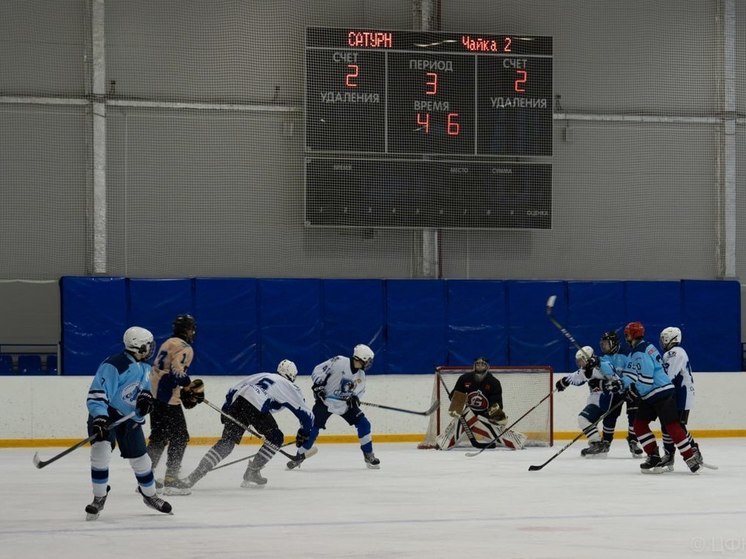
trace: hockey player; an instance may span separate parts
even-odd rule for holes
[[[640,466],[642,473],[661,473],[663,469],[656,439],[649,426],[650,422],[657,417],[668,433],[692,472],[698,471],[702,464],[702,458],[697,448],[693,446],[690,436],[679,420],[674,397],[674,386],[663,369],[662,358],[656,347],[644,340],[644,326],[639,322],[629,322],[624,329],[625,338],[631,350],[627,364],[623,373],[622,384],[630,393],[640,398],[640,404],[634,422],[635,433],[647,456],[647,460]]]
[[[616,373],[620,376],[626,365],[627,355],[620,351],[621,345],[616,331],[610,330],[602,334],[600,341],[600,347],[603,354],[601,360],[607,359]],[[634,430],[634,418],[639,402],[635,399],[626,402],[628,425],[626,438],[631,455],[636,458],[642,458],[643,452],[638,443]],[[613,393],[610,406],[611,412],[603,421],[603,439],[610,444],[613,440],[617,420],[621,413],[621,406],[617,407],[618,403],[625,398],[624,394]]]
[[[675,398],[680,422],[685,427],[687,426],[689,414],[693,404],[695,393],[692,371],[687,353],[680,345],[682,341],[682,334],[680,329],[676,327],[666,327],[661,332],[659,337],[661,348],[664,353],[662,357],[664,370],[672,382],[675,388]],[[660,465],[673,472],[675,453],[675,449],[672,439],[662,426],[663,444],[665,453]],[[696,442],[692,439],[692,445],[698,449]]]
[[[277,365],[277,373],[260,373],[248,376],[230,388],[223,406],[223,411],[245,426],[252,426],[266,439],[258,452],[248,464],[243,477],[242,487],[263,486],[268,481],[259,473],[283,444],[284,436],[272,414],[286,408],[296,416],[301,426],[296,436],[296,444],[301,444],[308,440],[313,422],[313,416],[304,399],[300,390],[294,383],[297,373],[297,367],[292,361],[285,359]],[[221,415],[221,420],[224,425],[222,437],[204,456],[195,470],[182,481],[186,486],[191,487],[231,453],[236,445],[240,443],[245,431],[240,425]]]
[[[153,399],[149,377],[150,366],[146,361],[153,355],[154,343],[152,332],[134,325],[126,330],[123,337],[125,350],[104,360],[98,368],[89,389],[86,405],[89,413],[87,424],[89,436],[95,436],[90,452],[91,474],[94,499],[92,503],[86,506],[87,520],[96,520],[104,507],[109,490],[109,466],[113,449],[119,444],[121,456],[129,461],[138,483],[137,489],[147,506],[163,513],[171,513],[172,505],[156,496],[155,483],[150,458],[146,451],[144,434],[142,428],[145,416],[153,410]],[[134,412],[133,417],[109,430],[109,424]]]
[[[472,371],[462,374],[457,380],[452,393],[449,414],[453,419],[438,440],[438,449],[446,450],[458,445],[466,437],[472,445],[478,448],[493,448],[499,445],[514,449],[522,449],[526,441],[526,436],[517,432],[504,430],[508,418],[503,408],[503,398],[501,382],[490,373],[488,359],[480,356],[474,362]]]
[[[191,491],[180,482],[179,473],[189,438],[185,416],[182,407],[192,408],[204,398],[204,392],[190,388],[191,381],[188,372],[194,356],[192,345],[196,332],[196,321],[190,314],[180,314],[172,322],[172,336],[162,343],[156,355],[151,373],[151,381],[156,404],[150,417],[151,430],[147,450],[155,470],[167,446],[167,458],[163,492],[167,495],[188,495]]]
[[[605,388],[606,379],[614,377],[613,369],[607,360],[599,360],[591,346],[585,346],[574,354],[578,370],[559,379],[555,384],[556,389],[561,392],[571,385],[579,386],[588,383],[589,395],[585,406],[578,416],[578,425],[588,438],[589,446],[581,451],[581,455],[588,458],[607,457],[610,445],[609,441],[602,439],[597,427],[597,420],[609,410],[612,404],[612,393]]]
[[[374,353],[367,345],[359,344],[354,347],[351,357],[339,355],[331,358],[317,365],[312,371],[313,391],[315,402],[313,408],[314,419],[310,437],[299,449],[294,459],[287,463],[287,468],[292,469],[301,465],[316,439],[321,429],[325,429],[327,421],[332,414],[340,415],[350,426],[355,426],[366,466],[371,469],[380,469],[380,461],[373,452],[371,424],[359,406],[359,398],[364,394],[366,386],[366,372],[373,365]]]

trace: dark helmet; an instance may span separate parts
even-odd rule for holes
[[[196,333],[196,321],[190,314],[183,314],[176,317],[173,322],[173,336],[180,338],[189,343],[193,343],[192,342]]]
[[[603,333],[600,339],[600,347],[603,353],[609,355],[615,354],[619,352],[620,346],[620,341],[616,331],[611,330]]]

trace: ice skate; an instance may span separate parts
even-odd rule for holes
[[[172,514],[172,508],[170,504],[157,496],[158,495],[147,496],[142,492],[142,488],[138,486],[137,490],[143,498],[144,503],[150,508],[163,513],[168,514]]]
[[[373,452],[364,453],[364,459],[366,466],[370,469],[380,469],[380,460],[375,456]]]
[[[656,454],[652,455],[648,455],[647,459],[640,465],[641,473],[648,474],[659,474],[663,472],[663,468],[660,468],[661,459],[659,455]]]
[[[162,493],[169,496],[190,495],[191,493],[189,481],[179,479],[177,476],[173,476],[167,475],[164,480],[164,483]]]
[[[591,442],[589,446],[581,451],[581,456],[588,458],[606,458],[608,454],[610,446],[608,442],[602,441],[597,441],[595,442]]]
[[[291,460],[287,462],[286,467],[290,470],[300,467],[300,466],[306,458],[305,454],[297,453]]]
[[[252,460],[249,464],[244,474],[243,478],[243,482],[241,483],[241,487],[246,488],[257,486],[261,487],[267,484],[267,478],[264,478],[260,473],[261,468],[256,468]]]
[[[699,451],[695,449],[694,454],[689,458],[685,460],[686,463],[692,473],[696,473],[701,467],[703,463],[702,457]]]
[[[629,436],[627,438],[630,454],[635,458],[642,458],[643,454],[644,454],[642,449],[639,445],[638,441],[634,438]]]
[[[107,486],[106,493],[103,497],[94,497],[92,503],[86,506],[85,510],[87,514],[86,519],[88,521],[96,520],[99,516],[104,507],[106,501],[110,490],[110,486]]]
[[[660,462],[658,466],[662,472],[674,472],[674,463],[675,455],[673,454],[665,453]]]

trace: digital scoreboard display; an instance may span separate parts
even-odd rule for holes
[[[319,227],[424,228],[521,229],[552,229],[552,164],[379,159],[306,158],[305,225]]]
[[[552,156],[553,77],[552,38],[545,36],[493,35],[408,31],[379,31],[366,29],[308,28],[306,32],[306,70],[305,116],[307,152],[350,152],[399,155]]]

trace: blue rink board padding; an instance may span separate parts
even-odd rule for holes
[[[447,363],[446,335],[445,323],[446,313],[446,297],[445,282],[426,280],[387,280],[387,316],[388,322],[387,337],[388,373],[432,373],[435,367]]]
[[[61,347],[63,370],[66,374],[93,375],[102,361],[109,355],[122,350],[122,338],[127,325],[127,283],[125,278],[101,277],[76,277],[68,276],[60,279],[61,324]]]
[[[127,326],[138,324],[153,330],[158,344],[170,335],[175,314],[192,312],[199,323],[191,375],[245,375],[274,368],[283,357],[295,361],[301,374],[308,374],[316,364],[337,354],[348,355],[355,343],[368,343],[377,354],[370,374],[431,373],[436,365],[468,365],[477,355],[486,355],[494,365],[551,365],[557,372],[573,371],[575,347],[545,316],[548,296],[557,295],[552,315],[583,345],[592,345],[597,352],[601,332],[613,328],[620,332],[628,321],[639,320],[646,326],[646,338],[657,345],[661,328],[672,325],[682,328],[685,346],[695,371],[736,371],[741,370],[740,283],[734,280],[632,281],[398,280],[199,278],[166,280],[87,277],[61,278],[63,374],[92,375],[104,357],[121,349],[121,335]]]
[[[506,284],[502,281],[488,281],[450,280],[446,282],[447,292],[447,314],[446,319],[448,363],[456,365],[469,364],[479,356],[487,357],[491,363],[500,364],[508,362],[508,338]]]
[[[373,370],[384,371],[388,370],[385,339],[386,325],[385,280],[346,280],[328,279],[322,281],[323,293],[322,313],[323,319],[322,345],[323,349],[322,357],[316,357],[317,362],[338,355],[349,356],[356,344],[363,343],[372,348],[375,354]]]
[[[195,357],[191,370],[204,375],[248,375],[259,371],[259,339],[257,310],[257,280],[252,279],[212,278],[196,278],[195,283],[194,296],[194,315],[197,322],[197,335],[195,339]]]
[[[599,342],[602,334],[607,331],[614,330],[623,340],[623,329],[626,323],[625,318],[624,292],[625,284],[621,281],[569,281],[567,285],[567,323],[560,323],[567,328],[572,334],[581,346],[589,345],[593,347],[596,354],[600,354]],[[568,368],[574,369],[577,349],[574,345],[568,343]]]

